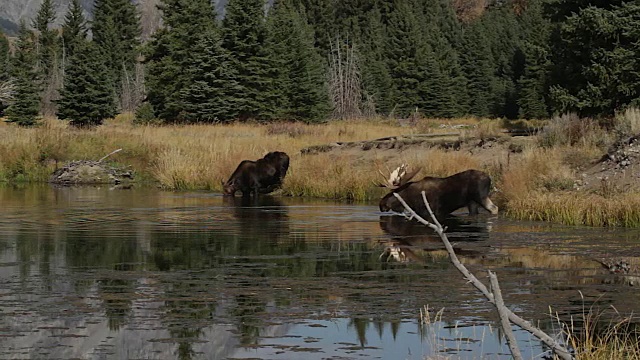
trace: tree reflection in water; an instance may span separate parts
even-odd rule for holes
[[[84,344],[105,344],[94,348],[95,356],[153,358],[161,351],[163,358],[196,358],[216,352],[221,358],[242,350],[270,349],[266,344],[275,340],[295,342],[285,332],[298,330],[300,347],[310,330],[300,323],[314,320],[346,324],[339,337],[353,337],[351,346],[370,349],[381,345],[380,337],[401,345],[423,335],[415,328],[419,309],[426,304],[437,309],[447,307],[446,319],[451,322],[461,318],[484,319],[484,308],[473,291],[451,267],[440,242],[429,229],[398,216],[379,216],[374,205],[301,202],[296,199],[262,196],[255,199],[225,198],[207,193],[188,194],[153,191],[113,191],[97,189],[45,189],[30,195],[0,191],[0,235],[1,327],[7,330],[0,339],[0,357],[20,357],[16,349],[28,349],[49,358],[81,358]],[[501,220],[489,225],[485,218],[458,217],[446,223],[454,247],[467,264],[482,269],[491,268],[501,272],[507,302],[518,306],[538,321],[551,302],[561,314],[575,315],[587,298],[626,311],[637,306],[639,295],[615,280],[596,262],[590,264],[580,248],[592,250],[582,243],[597,240],[598,248],[635,249],[638,241],[630,234],[596,229],[559,231],[559,227],[530,226]],[[379,256],[387,244],[406,253],[407,262],[396,263]],[[330,328],[322,346],[333,349],[333,335]]]

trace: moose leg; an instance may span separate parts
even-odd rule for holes
[[[485,197],[482,201],[482,206],[492,214],[494,215],[498,214],[498,207],[487,197]]]
[[[474,201],[469,201],[467,208],[468,206],[469,215],[478,215],[479,211],[478,210],[478,204]]]

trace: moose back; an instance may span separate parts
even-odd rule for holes
[[[379,207],[382,212],[390,211],[401,212],[405,211],[404,207],[394,195],[396,192],[417,214],[430,221],[430,217],[421,195],[423,190],[432,210],[438,219],[442,220],[448,215],[459,208],[467,207],[471,215],[478,214],[478,205],[493,214],[498,214],[498,207],[488,198],[491,190],[491,178],[486,173],[476,170],[467,170],[444,178],[432,177],[426,177],[421,180],[413,182],[408,181],[400,183],[398,187],[391,191],[380,200]]]

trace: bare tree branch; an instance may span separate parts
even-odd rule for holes
[[[99,158],[98,163],[100,163],[105,159],[111,155],[116,153],[122,150],[122,148],[118,149],[117,149],[108,154],[104,156],[100,159]]]
[[[13,81],[11,80],[6,80],[8,81],[0,82],[0,102],[6,103],[12,101],[15,89],[15,85]]]
[[[521,360],[523,359],[519,349],[510,324],[507,311],[505,311],[506,307],[504,304],[498,282],[497,276],[493,271],[488,271],[489,275],[492,292],[495,298],[495,305],[497,309],[504,334],[514,360]]]
[[[402,198],[398,193],[393,194],[399,200],[410,215],[421,223],[434,230],[440,237],[449,255],[450,259],[453,264],[464,276],[475,287],[487,298],[490,303],[496,305],[496,301],[494,296],[483,283],[478,280],[458,259],[450,242],[444,232],[445,230],[435,216],[427,200],[425,192],[423,190],[422,197],[425,205],[432,219],[433,223],[426,220],[416,213]],[[555,354],[564,360],[573,360],[573,357],[566,348],[561,345],[554,339],[543,331],[534,326],[529,322],[521,318],[506,307],[502,308],[508,316],[509,320],[514,324],[529,332],[538,338],[553,350]]]

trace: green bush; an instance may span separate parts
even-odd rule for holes
[[[150,103],[146,102],[138,107],[135,112],[135,117],[133,123],[137,125],[153,125],[161,123],[155,116],[153,107]]]

